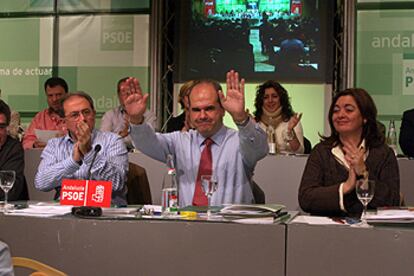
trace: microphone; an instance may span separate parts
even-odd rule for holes
[[[91,170],[94,163],[97,155],[98,153],[101,149],[102,148],[100,144],[96,144],[94,148],[94,152],[92,160],[88,169],[87,179],[90,180],[91,180]]]
[[[102,215],[102,210],[100,207],[84,206],[74,206],[76,207],[72,207],[72,214],[75,216],[83,218],[90,217],[98,217]],[[90,165],[88,169],[87,179],[91,181],[91,170],[94,163],[97,155],[98,153],[101,149],[102,148],[100,144],[96,144],[98,145],[95,145],[94,150],[93,157]]]

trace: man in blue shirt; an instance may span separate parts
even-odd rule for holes
[[[122,137],[128,149],[132,147],[132,142],[128,132],[129,125],[128,122],[128,115],[124,108],[124,102],[127,96],[127,91],[121,92],[120,88],[123,83],[129,77],[125,77],[118,81],[117,88],[117,93],[120,105],[106,112],[103,116],[101,122],[100,131],[108,131],[116,133]],[[156,118],[154,114],[148,110],[145,113],[146,122],[149,122],[155,129],[156,122]]]
[[[175,159],[176,168],[179,185],[180,207],[192,205],[196,189],[195,185],[199,168],[200,160],[206,138],[213,140],[211,147],[212,157],[212,170],[218,181],[217,191],[213,195],[211,201],[212,206],[227,203],[253,203],[252,184],[253,171],[258,160],[262,159],[268,152],[267,138],[264,132],[249,116],[245,110],[244,95],[244,79],[239,80],[238,72],[230,71],[227,75],[227,94],[223,94],[220,84],[212,80],[203,80],[195,81],[189,92],[189,105],[190,119],[195,129],[184,132],[178,131],[166,134],[155,133],[149,125],[144,123],[144,115],[148,94],[143,95],[135,78],[128,79],[122,89],[129,90],[131,94],[126,100],[125,107],[130,115],[131,136],[135,145],[140,151],[157,160],[165,162],[167,154],[172,154]],[[229,112],[237,126],[239,131],[228,128],[222,124],[225,111]]]
[[[56,198],[58,198],[62,179],[90,179],[112,181],[112,203],[118,205],[126,205],[126,190],[124,184],[128,167],[128,160],[127,151],[121,137],[111,132],[102,132],[94,128],[95,124],[95,111],[92,98],[87,94],[83,92],[67,93],[61,101],[62,105],[61,115],[64,119],[68,132],[65,136],[49,140],[46,147],[43,151],[41,157],[41,161],[35,179],[35,188],[42,191],[49,191],[56,188]],[[101,146],[101,150],[96,155],[96,160],[92,163],[97,144]],[[89,169],[92,164],[90,172]]]
[[[14,275],[13,265],[12,264],[12,260],[10,252],[10,250],[7,244],[1,241],[0,242],[0,275],[10,275],[10,276]]]

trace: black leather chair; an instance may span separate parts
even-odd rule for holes
[[[312,146],[310,141],[305,137],[303,137],[304,141],[304,153],[306,154],[310,154],[311,150],[312,150]]]
[[[263,190],[260,187],[255,181],[253,181],[252,186],[252,190],[254,199],[256,204],[265,204],[265,194]]]
[[[144,168],[136,164],[129,162],[129,169],[127,177],[127,181],[126,183],[128,188],[127,197],[127,201],[128,205],[135,204],[152,204],[152,199],[149,184],[148,178],[146,172]]]

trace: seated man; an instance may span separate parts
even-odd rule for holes
[[[68,91],[68,86],[65,80],[61,78],[57,77],[52,77],[47,80],[44,85],[45,93],[47,98],[48,108],[36,114],[28,128],[25,132],[23,139],[23,149],[37,148],[41,148],[45,147],[46,143],[38,140],[36,136],[35,130],[58,130],[62,135],[66,133],[64,125],[63,120],[58,114],[58,110],[60,106],[60,100]]]
[[[179,185],[180,207],[191,205],[207,205],[207,199],[201,188],[201,175],[215,175],[218,180],[218,188],[212,197],[211,205],[217,205],[228,203],[253,203],[252,184],[253,172],[257,161],[265,157],[268,151],[267,138],[265,132],[249,116],[245,110],[244,99],[244,78],[240,82],[238,73],[231,71],[227,74],[227,93],[225,97],[219,83],[212,80],[196,80],[189,90],[189,111],[190,121],[196,129],[185,132],[175,132],[164,134],[157,133],[147,124],[143,123],[148,94],[143,95],[136,79],[128,79],[123,89],[130,89],[132,93],[126,100],[125,107],[130,115],[131,135],[135,145],[140,151],[157,160],[165,162],[167,154],[173,154],[175,161]],[[222,124],[225,111],[229,112],[237,126],[239,131],[228,128]]]
[[[22,140],[22,136],[24,131],[21,126],[21,123],[20,116],[19,112],[15,111],[10,108],[11,115],[10,116],[10,122],[8,127],[7,128],[8,135],[12,136],[11,137],[20,141]],[[1,88],[0,90],[0,98],[1,96]]]
[[[404,111],[400,130],[399,141],[400,147],[404,154],[410,157],[414,157],[414,109]]]
[[[42,191],[49,191],[56,188],[56,198],[58,198],[62,179],[87,179],[89,174],[89,168],[92,164],[91,172],[91,178],[97,180],[102,180],[111,181],[113,186],[112,203],[118,205],[126,205],[126,195],[124,185],[128,168],[128,159],[126,147],[118,135],[108,132],[104,132],[94,129],[95,123],[95,111],[92,98],[87,94],[83,92],[76,92],[65,95],[61,101],[61,115],[64,119],[68,130],[68,134],[62,137],[50,139],[41,155],[41,159],[35,179],[35,188]],[[97,144],[101,145],[101,151],[99,151],[93,164],[92,163],[94,153],[94,149]]]
[[[9,126],[11,113],[9,108],[7,104],[0,99],[0,170],[11,170],[15,171],[16,176],[14,184],[12,188],[8,193],[8,200],[12,201],[21,200],[28,200],[28,193],[25,176],[24,175],[24,151],[19,141],[13,138],[7,134],[7,127]],[[0,199],[4,201],[4,192],[0,188]]]
[[[125,99],[128,97],[129,93],[128,91],[121,92],[121,85],[129,78],[127,77],[118,81],[117,88],[117,92],[120,105],[112,110],[106,112],[103,116],[101,122],[101,131],[107,131],[116,133],[122,137],[126,145],[129,149],[133,148],[132,142],[128,132],[129,124],[128,122],[129,118],[124,106]],[[154,128],[155,126],[156,117],[150,111],[146,110],[144,114],[145,122],[150,123]]]

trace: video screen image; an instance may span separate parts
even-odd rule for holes
[[[330,33],[329,23],[330,1],[312,0],[189,0],[182,2],[180,21],[178,29],[180,39],[178,44],[179,54],[179,76],[182,80],[209,76],[221,80],[229,69],[233,68],[251,80],[260,80],[268,78],[290,81],[327,81],[326,69],[330,67],[332,51],[332,39],[329,39]]]

